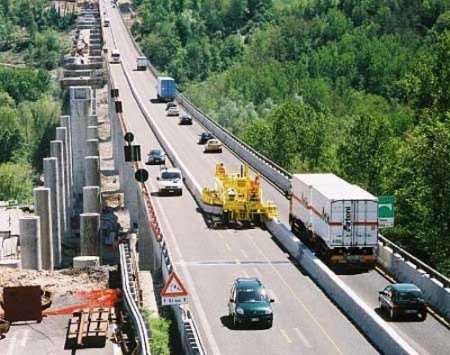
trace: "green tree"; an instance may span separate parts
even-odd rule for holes
[[[29,202],[32,198],[33,178],[31,166],[24,164],[6,163],[4,164],[0,164],[0,200],[16,199],[21,202]]]

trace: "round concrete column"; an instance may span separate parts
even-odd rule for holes
[[[99,140],[97,139],[90,139],[86,140],[86,147],[85,152],[86,156],[99,156]]]
[[[80,215],[80,252],[81,256],[100,256],[100,213],[84,213]]]
[[[19,219],[19,231],[20,235],[21,255],[21,263],[23,269],[28,269],[41,270],[42,268],[41,252],[40,231],[40,218],[37,216],[27,216]]]
[[[100,176],[99,161],[99,157],[97,156],[86,156],[85,159],[85,172],[84,170],[85,176],[85,186],[100,186]]]
[[[58,186],[59,184],[58,193],[58,198],[59,204],[60,216],[62,223],[63,230],[62,235],[68,230],[69,223],[66,213],[66,199],[65,197],[66,193],[66,189],[65,172],[64,163],[63,142],[59,140],[54,140],[50,142],[50,155],[57,159],[58,164]]]
[[[98,126],[88,126],[87,129],[87,139],[97,139],[99,138],[98,133]]]
[[[41,252],[42,268],[46,270],[54,270],[53,242],[52,227],[52,209],[54,208],[51,204],[51,193],[49,188],[45,187],[39,187],[34,189],[35,214],[40,217],[41,247]]]
[[[84,186],[83,189],[83,213],[100,213],[101,206],[100,199],[100,187],[98,186]]]

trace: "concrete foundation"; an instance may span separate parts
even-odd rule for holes
[[[100,266],[100,260],[99,256],[79,256],[73,258],[73,268],[75,269],[79,269],[92,268]]]
[[[85,186],[100,186],[100,172],[99,157],[97,156],[86,156],[84,160],[85,160],[85,167],[84,171],[85,177]]]
[[[64,161],[63,142],[58,140],[54,140],[50,142],[50,155],[57,159],[58,173],[58,196],[60,216],[61,221],[62,225],[62,230],[61,235],[63,236],[69,228],[69,221],[67,217],[66,210],[66,197],[65,199],[66,191],[65,180]]]
[[[21,255],[21,263],[23,269],[27,269],[42,270],[41,248],[40,223],[40,218],[37,216],[27,216],[19,219],[19,231],[20,235]]]
[[[52,227],[53,257],[54,265],[60,265],[62,260],[62,253],[61,246],[63,226],[60,216],[60,210],[58,197],[59,195],[59,183],[58,164],[56,158],[43,158],[44,186],[50,189],[50,198],[52,218]]]
[[[87,186],[83,187],[83,213],[100,213],[101,208],[100,195],[100,187],[98,186]]]
[[[100,256],[100,213],[84,213],[80,215],[80,252],[81,256]]]
[[[34,194],[35,214],[40,217],[41,245],[41,252],[42,268],[46,270],[54,270],[53,240],[52,229],[52,211],[53,207],[51,204],[51,192],[49,188],[45,187],[39,187],[34,189]]]
[[[6,268],[19,269],[21,264],[19,259],[9,259],[5,260],[0,260],[0,271],[2,268]]]
[[[87,139],[97,139],[99,138],[98,133],[98,126],[88,126],[87,129]]]
[[[71,196],[72,196],[71,192],[72,188],[70,179],[69,174],[70,173],[69,166],[69,157],[68,146],[69,142],[68,135],[66,127],[56,127],[56,140],[59,140],[63,142],[64,167],[65,182],[66,192],[65,196],[66,200],[66,214],[70,219],[71,213],[71,208],[72,202]]]
[[[99,156],[99,140],[97,139],[87,139],[86,142],[86,148],[85,150],[86,156]]]

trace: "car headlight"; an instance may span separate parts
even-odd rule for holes
[[[272,310],[268,309],[266,309],[265,312],[266,315],[268,315],[272,314]]]
[[[244,310],[240,307],[237,307],[236,309],[236,313],[242,315],[244,314]]]

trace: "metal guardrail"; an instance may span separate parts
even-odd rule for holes
[[[416,265],[416,266],[424,271],[428,274],[433,278],[437,280],[443,284],[444,288],[450,288],[450,279],[433,268],[423,262],[399,246],[383,236],[379,234],[379,239],[382,244],[392,249],[394,253],[399,254],[405,261],[409,261]]]
[[[137,333],[138,342],[140,347],[139,354],[144,355],[151,355],[148,332],[145,322],[141,314],[138,306],[135,300],[137,296],[136,293],[136,289],[134,289],[130,286],[132,282],[131,277],[133,274],[132,266],[133,264],[128,245],[123,243],[119,245],[120,261],[122,282],[125,304],[128,310],[135,329]]]

